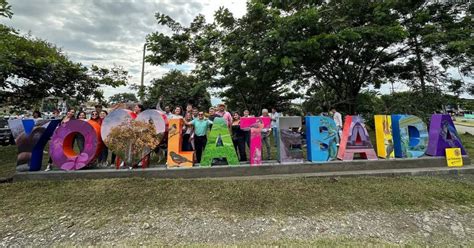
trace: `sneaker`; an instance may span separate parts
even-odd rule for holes
[[[50,171],[52,166],[51,164],[48,164],[46,169],[44,170],[46,171]]]

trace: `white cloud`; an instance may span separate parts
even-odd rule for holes
[[[31,32],[33,36],[47,40],[62,48],[72,60],[87,65],[93,64],[110,67],[114,65],[122,65],[125,70],[129,71],[131,84],[139,84],[141,76],[142,50],[146,35],[156,31],[167,31],[157,24],[154,16],[156,12],[167,14],[184,25],[188,25],[198,14],[203,14],[209,22],[213,19],[213,14],[221,6],[229,8],[236,17],[241,17],[245,12],[246,1],[204,0],[164,0],[160,1],[111,0],[92,1],[86,0],[37,0],[33,1],[17,0],[9,0],[15,15],[11,20],[3,19],[2,22],[7,25],[19,30],[23,33]],[[153,78],[160,77],[170,70],[175,68],[180,70],[189,71],[195,66],[191,64],[179,65],[171,64],[157,67],[146,64],[145,69],[145,84],[149,84]],[[128,87],[113,88],[109,87],[103,87],[105,97],[118,93],[131,91]]]

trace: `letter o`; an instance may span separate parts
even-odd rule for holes
[[[97,157],[102,147],[102,143],[100,139],[100,125],[94,121],[71,120],[66,123],[59,126],[56,130],[51,139],[50,154],[52,160],[54,164],[64,170],[77,170],[85,167]],[[78,154],[73,149],[73,140],[76,134],[82,134],[84,138],[84,149]]]

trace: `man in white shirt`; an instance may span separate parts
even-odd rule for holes
[[[277,142],[279,142],[278,129],[278,118],[280,117],[280,113],[277,112],[276,108],[272,108],[272,113],[270,114],[271,120],[271,126],[274,139],[275,143],[275,147],[277,146]]]
[[[270,130],[266,128],[262,128],[261,133],[262,141],[266,148],[266,160],[270,160],[271,155],[270,151],[271,147],[270,145],[269,138]],[[271,117],[269,114],[267,109],[262,109],[262,113],[261,117]],[[263,154],[263,150],[262,148],[262,152]]]
[[[335,121],[339,137],[340,138],[338,139],[339,141],[342,135],[342,131],[343,125],[342,116],[339,112],[338,113],[334,107],[333,109],[332,107],[331,112],[333,116],[333,120]]]

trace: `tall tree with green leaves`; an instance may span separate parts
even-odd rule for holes
[[[109,98],[109,103],[113,104],[120,103],[134,102],[138,102],[138,100],[135,94],[133,93],[117,93],[119,94],[115,94],[110,97]]]
[[[180,63],[189,62],[196,64],[196,69],[192,72],[198,80],[208,86],[222,89],[220,96],[224,98],[230,109],[241,110],[248,109],[255,114],[259,113],[262,108],[276,107],[282,109],[289,108],[291,100],[297,96],[291,87],[290,79],[283,76],[288,65],[287,60],[278,60],[274,53],[275,44],[269,39],[265,39],[267,31],[273,27],[278,13],[270,11],[261,4],[255,3],[248,3],[248,14],[239,19],[234,18],[228,9],[220,8],[215,14],[215,22],[207,23],[202,15],[197,16],[189,27],[184,27],[168,16],[160,14],[156,15],[159,24],[169,27],[173,34],[169,36],[159,32],[151,34],[147,38],[151,55],[147,56],[147,61],[156,65],[172,62]]]
[[[395,71],[398,79],[405,82],[415,91],[420,91],[422,96],[429,94],[431,89],[447,90],[458,96],[473,86],[468,80],[473,78],[474,66],[473,62],[474,54],[474,40],[472,35],[474,31],[474,21],[473,17],[474,6],[467,1],[434,1],[419,0],[415,1],[398,1],[394,10],[400,17],[400,22],[408,34],[406,38],[400,45],[399,50],[402,52]]]
[[[299,87],[305,87],[314,98],[320,98],[324,96],[327,105],[336,106],[344,112],[349,113],[354,113],[356,109],[355,105],[360,91],[364,88],[372,85],[377,88],[386,81],[391,63],[400,55],[394,46],[404,40],[407,34],[398,21],[398,16],[392,12],[394,1],[347,0],[343,1],[309,1],[288,2],[262,1],[270,8],[281,11],[281,17],[275,27],[270,32],[273,39],[282,41],[281,49],[283,57],[293,65],[292,70],[293,77]],[[321,95],[320,89],[325,89],[334,96]]]
[[[400,1],[396,0],[380,1],[363,0],[319,1],[310,0],[292,1],[252,0],[247,3],[247,13],[241,18],[235,19],[229,10],[222,8],[215,12],[215,22],[206,23],[203,16],[198,16],[189,27],[184,27],[168,16],[157,13],[158,23],[171,28],[172,34],[154,33],[148,36],[149,48],[152,53],[147,60],[157,65],[172,62],[180,63],[191,62],[197,65],[193,73],[208,85],[224,89],[221,94],[232,107],[257,110],[264,106],[274,105],[287,106],[290,99],[297,97],[295,93],[304,90],[313,104],[323,104],[322,110],[334,106],[349,114],[356,112],[359,93],[370,86],[377,88],[389,81],[406,81],[415,90],[436,95],[441,88],[425,82],[443,79],[443,89],[450,89],[458,93],[462,90],[474,88],[463,80],[448,78],[447,68],[458,68],[464,77],[472,74],[472,15],[467,12],[473,9],[468,3],[463,11],[462,4],[454,5],[440,3],[436,1]],[[441,66],[445,72],[440,72]]]
[[[168,106],[173,107],[180,106],[184,109],[189,102],[201,110],[206,111],[211,105],[210,95],[207,89],[207,85],[201,82],[193,75],[189,75],[177,70],[172,70],[161,78],[155,79],[152,81],[152,85],[146,90],[146,95],[145,106],[149,108],[155,107],[158,102],[161,102],[161,107]]]

